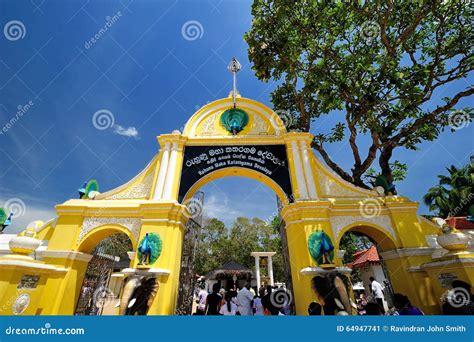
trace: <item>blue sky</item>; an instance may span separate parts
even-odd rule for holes
[[[77,189],[85,179],[96,178],[104,191],[124,183],[138,173],[158,151],[156,136],[182,127],[190,116],[202,105],[228,95],[231,87],[231,77],[226,67],[233,55],[244,65],[238,77],[238,87],[243,96],[255,99],[269,105],[269,95],[275,84],[258,82],[250,67],[243,35],[251,26],[250,1],[144,1],[85,1],[1,0],[0,5],[0,28],[14,20],[22,23],[20,39],[12,33],[1,32],[0,43],[0,126],[4,126],[17,112],[19,106],[31,106],[0,138],[0,205],[13,198],[20,198],[25,204],[23,215],[16,220],[9,232],[22,230],[26,223],[34,219],[47,219],[55,214],[53,206],[77,195]],[[399,193],[419,202],[426,190],[436,182],[436,176],[451,164],[460,166],[467,163],[474,146],[472,125],[453,134],[446,132],[436,142],[422,144],[417,152],[398,151],[395,157],[409,164],[408,178],[398,185]],[[257,182],[241,178],[226,178],[205,186],[207,215],[219,217],[229,224],[238,215],[268,219],[275,211],[275,195]],[[107,110],[113,114],[115,127],[104,130],[97,130],[92,123],[92,115],[99,110]],[[331,155],[346,168],[350,165],[350,153],[346,144],[330,147]],[[325,131],[334,119],[318,121],[312,132]],[[93,36],[100,37],[94,42],[90,41]],[[107,31],[101,31],[108,22]],[[188,32],[182,28],[191,25]]]

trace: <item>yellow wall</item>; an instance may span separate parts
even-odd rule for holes
[[[129,235],[135,250],[146,233],[158,233],[163,241],[162,255],[153,265],[139,267],[137,257],[131,263],[130,267],[139,273],[151,268],[158,273],[159,291],[148,313],[157,315],[174,314],[178,289],[182,243],[186,218],[183,205],[177,202],[183,158],[186,146],[260,145],[282,144],[286,146],[293,195],[289,204],[282,189],[269,178],[251,170],[235,167],[211,173],[195,184],[187,194],[187,199],[202,186],[219,178],[229,176],[243,176],[257,180],[274,190],[285,205],[281,214],[286,223],[291,268],[297,313],[305,316],[309,302],[317,299],[310,286],[312,275],[302,275],[301,269],[317,266],[310,256],[307,245],[309,235],[316,230],[323,230],[332,239],[337,251],[342,235],[349,230],[366,234],[376,241],[384,251],[427,248],[426,235],[434,235],[439,231],[431,224],[416,215],[418,204],[400,196],[379,196],[374,191],[355,187],[335,175],[311,153],[312,134],[307,133],[287,132],[281,119],[271,109],[255,101],[239,97],[236,104],[247,111],[250,117],[249,124],[238,136],[233,136],[220,125],[219,114],[232,105],[231,99],[221,99],[203,107],[192,116],[186,125],[183,134],[176,132],[159,136],[160,151],[145,169],[131,181],[118,188],[102,194],[95,199],[71,200],[57,206],[58,221],[47,224],[37,232],[37,238],[48,242],[47,253],[42,264],[53,266],[59,271],[42,273],[38,287],[31,292],[31,302],[24,314],[73,314],[75,309],[88,261],[88,255],[101,240],[117,231]],[[437,283],[436,276],[442,270],[436,267],[421,268],[432,260],[430,254],[398,256],[385,261],[395,291],[408,295],[412,302],[429,313],[439,312],[438,299],[442,290]],[[5,310],[0,305],[0,314],[11,314],[11,299],[18,297],[17,284],[23,274],[36,274],[38,267],[9,268],[2,265],[4,258],[0,258],[0,302],[5,304]],[[156,191],[161,168],[166,171],[165,182],[170,185],[171,195],[166,199]],[[375,201],[378,212],[373,219],[361,217],[361,207],[367,199]],[[460,278],[473,282],[472,269],[457,262],[451,268]],[[80,238],[85,219],[105,221]],[[140,224],[135,232],[119,222],[124,219],[133,219]],[[384,217],[393,231],[393,235],[375,219]],[[172,160],[170,154],[176,157],[175,165],[164,167]],[[335,220],[346,222],[344,227],[336,227]],[[316,190],[314,196],[302,196],[311,192],[311,185]],[[335,266],[342,266],[341,260],[335,257]],[[171,147],[165,154],[165,146]]]

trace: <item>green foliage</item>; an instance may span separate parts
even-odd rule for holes
[[[6,220],[8,216],[7,215],[4,209],[2,208],[0,208],[0,224],[3,224]]]
[[[339,245],[340,250],[346,250],[343,259],[343,265],[350,263],[354,261],[354,254],[359,251],[368,249],[373,245],[369,238],[363,234],[359,234],[351,232],[346,232],[342,237]],[[362,280],[359,269],[353,269],[351,276],[352,282],[358,282]]]
[[[439,180],[439,184],[430,188],[423,198],[425,204],[429,206],[429,210],[444,218],[455,216],[465,216],[469,215],[469,207],[474,204],[474,185],[471,176],[469,165],[459,169],[452,165],[447,170],[449,174],[448,176],[442,175],[438,175]]]
[[[390,163],[390,167],[392,175],[392,178],[394,182],[401,181],[405,179],[407,174],[408,169],[407,165],[397,160],[396,160],[392,163]],[[372,185],[373,187],[374,185],[374,181],[377,176],[381,174],[374,169],[375,168],[371,168],[366,171],[366,174],[364,178],[365,178],[367,183]]]
[[[148,236],[148,243],[150,244],[151,250],[150,260],[149,263],[150,265],[156,262],[156,260],[160,257],[162,250],[162,241],[159,235],[160,234],[153,233],[149,233]],[[140,250],[140,248],[137,249],[138,257],[140,259],[142,258],[142,254]],[[144,237],[139,245],[140,246],[143,242]]]
[[[473,32],[471,28],[471,7],[460,1],[353,1],[255,0],[252,7],[253,20],[251,30],[244,35],[249,47],[248,53],[257,77],[265,81],[276,80],[278,85],[272,94],[272,101],[276,109],[285,110],[298,119],[298,130],[309,131],[315,120],[326,115],[333,115],[336,123],[329,131],[316,133],[313,145],[327,164],[344,179],[360,186],[368,186],[362,177],[377,160],[383,176],[390,182],[404,177],[407,170],[390,161],[394,150],[399,147],[414,150],[421,141],[434,141],[452,120],[452,112],[465,98],[474,93],[474,88],[466,82],[456,82],[460,87],[453,88],[452,83],[466,78],[473,71]],[[327,151],[327,143],[348,141],[354,158],[351,170],[345,170],[334,161]],[[463,108],[463,120],[471,120],[472,108]],[[441,100],[441,95],[449,95]]]
[[[123,233],[117,233],[108,237],[103,240],[96,246],[96,250],[108,255],[115,256],[123,257],[127,257],[126,252],[134,250],[129,237]]]
[[[275,280],[283,280],[283,261],[281,253],[281,240],[279,235],[273,226],[258,218],[251,219],[243,217],[238,217],[229,229],[219,220],[214,218],[209,220],[203,225],[196,255],[196,273],[203,275],[223,264],[229,261],[235,261],[249,268],[254,269],[255,262],[250,253],[256,251],[273,251],[278,252],[273,258],[274,276]]]

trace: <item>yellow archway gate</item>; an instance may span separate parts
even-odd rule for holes
[[[254,100],[238,97],[235,101],[230,97],[215,101],[199,109],[188,121],[183,132],[176,131],[158,137],[160,151],[141,173],[122,186],[89,199],[72,199],[56,207],[58,218],[41,226],[28,229],[21,236],[43,241],[47,248],[36,252],[36,259],[27,256],[28,249],[12,248],[13,254],[0,258],[0,303],[7,303],[1,314],[73,314],[80,287],[94,243],[115,232],[124,232],[131,238],[135,249],[147,234],[155,233],[162,240],[161,255],[149,265],[141,265],[137,252],[126,273],[155,277],[159,284],[158,292],[147,314],[158,315],[174,314],[177,299],[182,243],[188,214],[186,204],[196,190],[208,182],[224,176],[242,176],[256,179],[273,189],[284,205],[281,215],[285,222],[297,314],[305,315],[308,304],[316,298],[309,283],[314,275],[325,271],[315,263],[308,250],[308,237],[317,230],[323,230],[336,247],[335,268],[342,268],[341,258],[342,252],[337,249],[343,233],[352,229],[368,234],[381,246],[393,286],[396,290],[409,296],[413,303],[430,313],[439,312],[439,306],[436,300],[443,289],[437,285],[438,266],[426,267],[432,260],[432,254],[438,247],[430,243],[439,230],[430,222],[416,215],[418,204],[400,196],[383,196],[374,191],[359,188],[344,181],[333,173],[314,156],[311,147],[312,135],[308,133],[288,132],[282,120],[273,110]],[[451,265],[450,271],[466,281],[471,276],[461,268]],[[23,286],[24,280],[32,278],[34,284],[27,287]],[[238,110],[227,117],[221,117],[230,109]]]

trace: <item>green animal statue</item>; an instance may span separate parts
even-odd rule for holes
[[[140,265],[149,265],[154,263],[158,259],[161,254],[162,248],[162,241],[159,235],[155,233],[147,233],[140,243],[138,247],[138,256]]]
[[[311,256],[318,265],[333,264],[334,256],[334,246],[329,236],[322,230],[319,230],[312,233],[311,234],[308,239],[308,245],[309,251]]]

